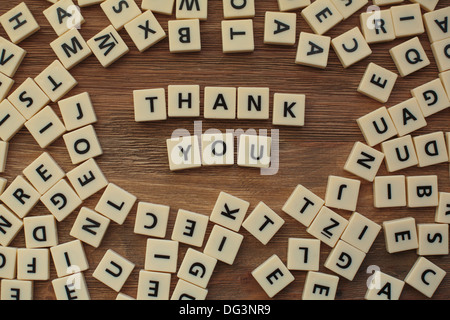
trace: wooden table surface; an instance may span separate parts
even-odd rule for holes
[[[208,20],[201,22],[202,51],[197,53],[170,54],[167,38],[143,53],[139,53],[124,29],[119,32],[130,48],[130,52],[105,70],[93,55],[70,71],[79,83],[67,96],[85,92],[90,93],[98,119],[95,126],[104,154],[96,159],[108,180],[137,196],[138,200],[169,205],[171,209],[166,239],[170,238],[178,208],[209,215],[220,192],[224,191],[250,202],[249,212],[262,200],[285,220],[285,224],[267,245],[263,245],[242,227],[240,232],[245,238],[233,266],[218,262],[208,287],[208,299],[220,300],[249,299],[268,299],[266,295],[250,273],[271,255],[276,254],[286,263],[289,237],[311,237],[305,227],[283,212],[281,208],[297,185],[301,184],[324,198],[328,175],[335,175],[356,178],[342,169],[355,140],[364,141],[355,119],[383,105],[358,93],[356,89],[368,63],[375,62],[391,70],[397,71],[388,50],[406,39],[371,46],[373,52],[371,56],[347,69],[343,68],[334,51],[330,51],[328,67],[324,70],[294,64],[297,46],[288,47],[263,44],[264,11],[278,11],[277,0],[257,0],[254,21],[255,52],[242,54],[223,54],[221,40],[222,0],[209,1]],[[271,97],[277,92],[306,94],[306,124],[303,128],[274,127],[269,120],[210,120],[202,118],[172,119],[162,122],[136,123],[134,119],[132,90],[165,87],[172,84],[197,84],[201,86],[245,86],[270,87]],[[165,141],[175,129],[184,128],[193,133],[195,121],[202,121],[202,129],[279,129],[280,143],[280,166],[277,175],[262,176],[258,169],[237,167],[207,167],[174,173],[169,170]],[[117,293],[91,276],[106,250],[112,249],[135,263],[136,267],[122,289],[123,293],[136,297],[139,270],[143,269],[147,237],[133,233],[137,203],[123,225],[111,223],[99,249],[84,244],[90,267],[85,274],[91,299],[115,299]],[[387,254],[383,235],[381,231],[353,281],[340,278],[336,299],[342,300],[363,299],[366,291],[367,267],[377,264],[382,271],[403,280],[418,257],[414,250],[395,254]],[[25,0],[41,27],[40,31],[20,44],[28,53],[14,78],[16,87],[28,77],[34,77],[57,58],[48,44],[57,37],[42,12],[51,4],[43,0]],[[414,217],[417,223],[434,222],[434,208],[411,209],[407,208],[374,209],[371,184],[362,180],[357,211],[378,223],[404,217]],[[24,127],[11,141],[6,172],[2,175],[10,182],[43,151]],[[428,67],[405,78],[399,78],[387,106],[391,106],[410,98],[410,89],[437,78],[438,73],[425,32],[420,38],[432,63]],[[96,5],[81,9],[86,21],[80,31],[86,41],[109,24],[101,8]],[[414,167],[401,171],[406,175],[438,174],[440,191],[450,192],[449,163],[423,168]],[[427,118],[428,125],[412,135],[450,130],[450,108]],[[307,272],[293,271],[295,281],[273,298],[282,300],[300,300]],[[61,137],[46,149],[67,173],[73,166]],[[55,299],[51,281],[35,281],[34,286],[34,299]],[[77,214],[77,210],[57,226],[60,244],[73,239],[69,234]],[[359,25],[359,15],[368,6],[326,34],[333,37]],[[446,276],[432,299],[450,299],[450,277]],[[427,299],[423,294],[406,284],[400,299]],[[446,271],[450,270],[449,255],[427,257]],[[321,245],[320,271],[332,274],[323,264],[330,251],[329,246]],[[42,203],[38,203],[29,216],[50,214]],[[311,30],[298,12],[297,33]],[[84,201],[83,205],[93,209],[100,196],[101,192]],[[167,33],[168,21],[176,17],[155,14]],[[10,246],[25,247],[22,230]],[[1,15],[21,1],[6,1],[0,10]],[[180,244],[179,264],[189,246]],[[351,212],[337,210],[344,218],[349,218]],[[388,174],[383,163],[378,175]],[[449,4],[447,0],[441,0],[437,9]],[[57,277],[52,263],[51,280]],[[178,278],[173,274],[171,292]],[[204,244],[213,225],[209,223]],[[53,104],[54,110],[60,115],[57,105]],[[0,35],[7,37],[2,29]]]

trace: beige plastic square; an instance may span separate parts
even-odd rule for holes
[[[17,252],[17,248],[11,247],[7,247],[1,246],[0,249],[0,278],[5,279],[14,279],[16,276],[16,272]]]
[[[328,178],[325,197],[325,204],[327,207],[352,211],[356,210],[361,182],[360,180],[330,175]]]
[[[53,215],[42,215],[40,216],[26,217],[23,219],[24,227],[25,242],[27,248],[41,248],[52,247],[58,245],[58,234],[57,230],[56,221]]]
[[[313,271],[319,271],[320,253],[320,240],[316,239],[300,238],[288,238],[287,259],[287,268],[290,270]]]
[[[438,175],[423,175],[421,176],[408,176],[406,179],[407,187],[407,191],[408,207],[414,208],[419,207],[434,207],[438,206],[439,199],[438,184]]]
[[[258,283],[270,298],[274,297],[277,294],[294,281],[294,277],[279,257],[275,254],[269,258],[252,271],[252,275]]]
[[[371,98],[379,102],[384,103],[388,101],[396,82],[398,78],[397,74],[391,71],[372,62],[370,62],[367,67],[365,72],[361,80],[357,89],[358,92]]]
[[[148,238],[146,245],[145,262],[144,269],[150,271],[154,271],[172,273],[176,273],[178,258],[179,242],[177,241],[160,239],[156,239]]]
[[[393,21],[390,9],[384,9],[386,10],[372,11],[364,12],[360,14],[360,23],[362,32],[368,44],[387,42],[392,41],[396,38],[395,33]]]
[[[332,0],[332,2],[343,17],[344,20],[348,19],[351,16],[357,12],[365,6],[368,2],[368,0],[354,0],[348,1],[336,0]]]
[[[0,177],[0,195],[2,194],[6,187],[7,183],[7,179],[5,178]]]
[[[449,224],[433,223],[422,223],[417,225],[418,238],[419,246],[417,252],[417,254],[421,256],[434,255],[449,255]]]
[[[97,122],[97,118],[92,103],[90,96],[88,92],[84,92],[61,100],[58,103],[59,108],[67,131],[71,131],[82,127],[86,125],[93,124]]]
[[[87,43],[91,50],[97,58],[100,63],[105,69],[129,52],[129,48],[122,38],[112,25],[110,25],[104,29],[94,36],[87,41]]]
[[[189,282],[202,288],[206,288],[209,282],[214,270],[218,260],[192,248],[188,248],[182,261],[177,273],[177,277],[184,280]]]
[[[201,247],[203,244],[209,220],[209,217],[205,215],[181,209],[179,209],[176,218],[171,237],[172,240],[181,242],[182,243],[197,247]]]
[[[200,117],[200,85],[168,85],[168,117]]]
[[[77,85],[77,81],[62,64],[59,60],[56,60],[52,63],[37,76],[36,76],[34,80],[45,93],[53,102],[57,102],[59,100]]]
[[[156,204],[145,202],[139,202],[137,208],[136,219],[135,217],[134,233],[158,238],[165,238],[167,230],[168,220],[169,215],[170,211],[170,207],[165,205]]]
[[[158,88],[154,89],[133,90],[134,112],[136,122],[153,121],[159,121],[168,119],[167,118],[166,99],[165,88]]]
[[[129,213],[133,207],[137,199],[137,197],[120,187],[115,184],[109,183],[98,202],[95,208],[96,211],[102,214],[111,220],[121,225],[124,223]]]
[[[143,270],[140,270],[139,275],[136,300],[169,300],[170,295],[171,281],[171,275],[167,273],[159,272],[155,272]]]
[[[267,168],[270,166],[271,158],[271,147],[272,141],[271,137],[264,136],[260,135],[253,135],[241,134],[239,138],[238,153],[238,158],[237,162],[238,166],[261,168]]]
[[[80,28],[85,21],[78,6],[76,6],[72,0],[58,0],[55,4],[49,7],[42,12],[55,32],[59,37],[68,31]]]
[[[52,280],[52,286],[54,290],[56,300],[69,300],[71,301],[76,300],[83,301],[90,300],[90,295],[85,278],[83,273],[80,272],[78,273],[61,278],[59,278]]]
[[[429,39],[431,43],[450,37],[450,30],[448,27],[448,21],[450,18],[450,9],[448,6],[434,11],[428,12],[423,15],[423,19],[426,31]]]
[[[25,126],[42,149],[46,148],[65,133],[66,129],[63,123],[55,112],[51,106],[46,106],[40,111],[27,121],[25,122]]]
[[[354,143],[354,144],[344,166],[344,170],[353,174],[367,181],[372,182],[377,174],[382,163],[384,159],[384,154],[374,148],[370,147],[362,142],[358,141]]]
[[[168,23],[169,51],[173,53],[198,52],[201,51],[201,42],[200,23],[200,19],[188,19],[184,20],[169,20]]]
[[[360,27],[355,27],[336,37],[331,40],[331,44],[333,47],[340,61],[344,68],[347,68],[371,55],[372,51],[365,39],[359,28]]]
[[[123,286],[133,270],[136,265],[130,261],[109,248],[97,266],[95,270],[92,275],[93,277],[112,289],[117,292],[119,292]]]
[[[287,11],[291,11],[304,8],[311,4],[311,0],[277,0],[279,10],[283,12]]]
[[[32,249],[26,248],[19,248],[17,251],[17,279],[22,280],[45,281],[50,280],[50,256],[49,249],[45,248]]]
[[[343,17],[337,8],[336,8],[331,0],[316,0],[308,6],[301,11],[302,16],[313,31],[317,34],[321,35],[325,33],[341,22],[344,18]]]
[[[8,36],[13,43],[17,44],[19,43],[38,31],[40,27],[25,2],[22,2],[16,6],[5,13],[0,17],[0,22]]]
[[[142,10],[149,10],[155,13],[157,13],[167,15],[172,15],[174,6],[175,0],[143,0],[141,6]]]
[[[296,28],[297,14],[295,13],[280,12],[266,11],[265,15],[264,32],[264,44],[283,45],[294,45],[296,41]]]
[[[373,4],[379,6],[385,6],[397,4],[401,3],[405,0],[373,0]]]
[[[46,207],[54,216],[58,222],[62,221],[83,203],[76,193],[65,179],[62,179],[57,183],[44,194],[40,198],[41,201]]]
[[[427,117],[450,107],[450,101],[442,82],[439,77],[415,88],[411,90],[412,96],[416,98],[418,102],[424,116]]]
[[[66,174],[67,177],[72,186],[77,193],[81,200],[85,200],[102,189],[107,186],[108,182],[106,178],[98,165],[95,160],[91,158],[73,169]]]
[[[39,192],[35,190],[33,186],[22,176],[18,175],[1,195],[0,200],[5,204],[20,218],[25,217],[37,203],[39,200],[40,196]]]
[[[1,100],[5,99],[8,94],[15,83],[15,80],[12,79],[3,74],[0,73],[0,100]]]
[[[237,91],[237,119],[269,119],[270,97],[270,88],[250,87],[239,87]]]
[[[223,4],[223,14],[225,19],[253,18],[255,15],[255,0],[249,0],[238,2],[235,0],[222,0]]]
[[[136,300],[136,299],[126,294],[119,292],[117,295],[115,300],[123,300],[121,301],[125,300],[126,301],[131,300],[133,300],[131,301]]]
[[[275,235],[284,224],[285,220],[281,218],[278,214],[264,203],[260,201],[254,209],[244,221],[242,225],[245,229],[263,244],[266,245]]]
[[[0,104],[0,138],[4,141],[8,141],[12,139],[15,135],[23,126],[26,120],[20,113],[9,101],[5,99]]]
[[[366,256],[364,252],[345,242],[346,241],[339,240],[336,246],[332,250],[328,256],[324,264],[325,268],[326,268],[345,278],[350,281],[353,281],[354,278]]]
[[[337,276],[315,271],[309,271],[306,276],[305,283],[302,294],[302,300],[335,300],[338,285],[339,281],[339,277]]]
[[[188,282],[181,279],[178,279],[177,283],[172,293],[170,300],[182,300],[186,299],[193,300],[205,300],[208,293],[208,290],[200,287]]]
[[[210,215],[210,221],[220,225],[237,232],[239,231],[248,209],[250,205],[249,202],[232,195],[228,193],[221,191],[217,199],[213,209]]]
[[[420,5],[421,4],[414,3],[412,4],[402,5],[398,6],[394,6],[390,8],[394,26],[395,34],[397,38],[404,37],[419,35],[425,32]]]
[[[403,175],[393,175],[391,176],[379,176],[375,177],[373,185],[373,190],[374,206],[377,208],[402,207],[406,206],[407,202],[406,193],[406,177]]]
[[[295,126],[299,127],[304,126],[305,122],[305,115],[306,95],[302,94],[293,94],[275,93],[273,97],[273,116],[272,123],[275,125],[291,126]]]
[[[188,169],[197,168],[201,167],[202,163],[201,158],[201,152],[199,140],[197,136],[184,136],[186,137],[172,138],[166,140],[168,155],[169,163],[169,167],[171,171],[175,171]]]
[[[308,227],[324,205],[324,200],[312,192],[302,185],[297,185],[283,206],[282,211],[286,213],[292,217],[305,226]]]
[[[44,152],[36,159],[23,170],[24,175],[33,186],[41,195],[48,191],[52,187],[58,182],[65,177],[65,172],[48,152]]]
[[[221,165],[234,165],[234,137],[233,133],[212,133],[210,134],[202,134],[201,138],[202,140],[202,165],[212,165],[216,166]]]
[[[297,51],[295,59],[295,63],[300,65],[304,65],[317,68],[324,69],[328,64],[328,60],[331,43],[331,37],[327,36],[318,35],[313,33],[304,32],[300,32]]]
[[[23,221],[20,219],[12,212],[6,207],[4,205],[0,205],[0,245],[5,247],[9,245],[20,231],[22,230],[23,226]]]
[[[210,235],[204,249],[204,253],[212,257],[229,265],[233,265],[243,240],[244,236],[236,232],[230,230],[219,225],[214,225]]]
[[[69,242],[63,243],[56,246],[50,248],[50,252],[52,256],[53,261],[58,277],[62,277],[76,273],[85,271],[89,269],[89,264],[82,242],[77,239]]]
[[[93,247],[98,248],[100,245],[108,227],[111,221],[107,218],[86,207],[82,207],[79,212],[70,232],[71,236]]]
[[[431,44],[432,53],[437,65],[439,72],[441,72],[446,71],[450,69],[450,42],[449,38],[445,38],[447,39],[440,40],[435,42]]]
[[[1,73],[11,78],[13,78],[17,71],[20,65],[24,59],[27,53],[24,49],[2,37],[0,37],[0,48],[1,54],[0,73]]]
[[[416,261],[411,269],[405,278],[405,283],[411,286],[429,298],[432,297],[446,275],[446,271],[441,268],[427,259],[423,257],[419,257]]]
[[[404,287],[404,281],[401,280],[382,272],[378,270],[375,270],[372,276],[372,281],[366,292],[365,296],[365,300],[399,300]]]
[[[33,281],[24,280],[8,279],[2,279],[0,285],[1,289],[0,296],[0,300],[8,300],[12,301],[21,300],[33,300]]]
[[[225,53],[253,52],[255,48],[254,37],[253,19],[241,19],[239,20],[226,20],[222,21],[221,25],[222,39],[222,51]]]
[[[204,117],[208,119],[236,119],[237,89],[233,87],[204,87]]]
[[[91,158],[97,157],[103,154],[102,148],[93,125],[87,125],[87,126],[80,128],[68,133],[64,134],[63,138],[72,163],[74,164],[78,164]]]
[[[90,6],[101,3],[102,2],[106,0],[78,0],[78,5],[81,7],[85,7]]]
[[[386,141],[381,144],[381,148],[385,156],[385,161],[386,167],[389,172],[393,172],[401,170],[410,167],[418,165],[418,160],[414,144],[411,135],[407,135],[402,137],[396,138]]]
[[[163,39],[167,37],[165,30],[161,26],[151,11],[146,11],[129,22],[124,26],[127,32],[140,52],[143,52]]]
[[[141,10],[134,0],[106,0],[99,5],[113,26],[117,30],[121,30],[124,26],[126,24],[135,18],[143,12]]]
[[[357,212],[354,212],[351,216],[349,220],[349,224],[343,233],[340,239],[346,242],[365,253],[368,253],[370,249],[377,237],[381,230],[381,226],[368,218]]]
[[[405,77],[429,65],[430,61],[418,37],[417,36],[400,44],[390,49],[389,52],[399,72],[401,77]]]
[[[338,214],[327,207],[323,206],[311,224],[307,229],[307,232],[327,245],[331,247],[334,247],[344,231],[348,224],[348,220]]]
[[[436,207],[435,216],[435,222],[440,223],[445,223],[450,224],[450,193],[446,192],[439,192],[438,196],[439,198],[438,206]]]
[[[21,114],[27,121],[51,101],[48,97],[40,88],[32,78],[27,78],[17,89],[8,96],[8,99]]]
[[[60,61],[67,70],[71,69],[83,61],[93,53],[82,36],[78,30],[74,28],[68,31],[50,43],[51,47]]]
[[[410,0],[411,2],[420,4],[421,8],[425,10],[426,11],[433,11],[437,5],[439,1],[440,0]]]
[[[411,217],[406,217],[393,220],[386,221],[382,222],[387,253],[394,253],[401,252],[418,248],[418,240],[415,219]]]
[[[411,98],[391,107],[388,110],[392,120],[394,123],[398,133],[398,136],[403,136],[411,133],[421,128],[425,127],[427,123],[416,98]]]
[[[1,141],[0,142],[0,172],[5,172],[7,159],[9,147],[9,142]]]
[[[445,137],[443,131],[437,131],[439,132],[434,132],[417,136],[416,135],[413,139],[417,154],[419,162],[419,167],[424,167],[432,165],[449,161],[449,156]]]
[[[194,1],[184,0],[176,0],[175,9],[175,13],[176,19],[193,19],[206,20],[208,15],[208,0],[198,0]]]

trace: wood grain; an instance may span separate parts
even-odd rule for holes
[[[342,169],[354,142],[363,139],[355,120],[382,105],[358,93],[356,89],[368,63],[374,62],[396,72],[388,50],[406,39],[371,46],[373,51],[371,56],[347,69],[343,69],[335,53],[331,50],[328,68],[322,70],[296,65],[294,61],[297,48],[263,45],[264,12],[278,10],[276,0],[256,0],[256,15],[254,19],[255,49],[253,53],[224,55],[221,48],[222,1],[209,1],[209,19],[201,23],[202,51],[197,53],[170,54],[167,38],[144,53],[139,53],[124,30],[120,31],[131,52],[107,69],[102,68],[93,55],[70,71],[79,83],[68,95],[90,92],[99,121],[95,127],[104,152],[97,160],[107,178],[137,196],[139,201],[161,203],[171,207],[167,238],[170,237],[178,208],[209,215],[221,190],[251,202],[250,211],[262,200],[285,220],[285,225],[265,247],[244,229],[239,230],[245,237],[233,267],[219,262],[210,281],[208,299],[220,300],[249,299],[267,299],[267,295],[252,277],[250,272],[274,253],[286,262],[288,237],[311,237],[303,226],[280,210],[297,184],[302,184],[324,198],[328,175],[351,176]],[[162,122],[135,123],[132,94],[133,89],[164,88],[171,84],[197,84],[201,86],[262,86],[271,88],[271,98],[275,92],[300,93],[307,95],[306,124],[303,128],[273,127],[270,120],[258,121],[219,121],[202,119],[172,119]],[[202,129],[280,129],[280,167],[277,175],[261,176],[259,170],[237,167],[210,167],[175,173],[169,171],[165,141],[175,129],[184,128],[193,132],[195,121],[202,121]],[[137,265],[121,292],[136,297],[139,270],[144,268],[146,237],[133,233],[136,205],[123,225],[111,224],[99,249],[84,245],[91,268],[84,273],[92,299],[114,299],[118,294],[91,276],[106,251],[111,248]],[[336,298],[340,300],[359,300],[365,297],[368,265],[377,265],[384,272],[403,280],[418,256],[412,251],[389,255],[386,250],[381,232],[352,282],[341,277]],[[42,13],[51,3],[41,0],[25,0],[41,27],[40,31],[20,44],[28,53],[14,78],[16,87],[28,77],[34,77],[56,58],[49,45],[56,35]],[[418,223],[434,222],[434,208],[410,209],[406,208],[374,209],[371,184],[362,181],[357,211],[378,223],[407,216],[414,217]],[[26,129],[22,129],[11,141],[5,177],[10,181],[43,152]],[[410,89],[436,78],[439,74],[425,33],[420,38],[433,64],[405,78],[399,78],[387,107],[410,98]],[[86,41],[110,23],[99,6],[81,8],[86,21],[80,31]],[[401,171],[406,175],[438,174],[440,191],[450,192],[448,162],[427,168],[411,168]],[[301,300],[306,272],[294,271],[295,281],[273,298],[284,300]],[[439,131],[450,131],[450,111],[446,110],[427,118],[428,125],[413,135]],[[73,168],[62,139],[58,139],[47,150],[66,172]],[[74,239],[68,234],[76,217],[76,212],[57,225],[60,244]],[[34,283],[35,299],[55,299],[50,281]],[[358,13],[332,29],[327,35],[334,37],[360,24]],[[432,299],[450,299],[450,278],[446,277]],[[425,299],[424,295],[406,284],[401,299]],[[446,270],[450,269],[450,256],[431,256],[430,260]],[[322,245],[320,272],[332,273],[322,265],[331,250],[326,245]],[[29,215],[49,214],[47,209],[40,202]],[[94,209],[101,193],[86,200],[83,205]],[[10,246],[25,247],[23,230]],[[298,31],[311,32],[305,21],[298,15]],[[155,14],[166,32],[169,19],[175,18]],[[10,0],[0,10],[1,15],[21,0]],[[179,258],[180,263],[188,246],[181,244]],[[337,211],[347,219],[351,212]],[[388,174],[383,164],[379,174]],[[448,1],[440,1],[438,8],[444,7]],[[52,265],[51,280],[57,277]],[[172,275],[172,290],[177,279]],[[210,222],[206,237],[213,227]],[[57,105],[53,104],[55,111],[59,114]],[[2,29],[0,35],[7,37]]]

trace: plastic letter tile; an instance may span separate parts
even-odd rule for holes
[[[361,184],[360,180],[347,178],[336,176],[329,176],[328,179],[325,197],[325,204],[327,207],[341,209],[351,211],[355,211],[356,209],[359,193],[360,186]]]
[[[267,11],[265,14],[264,41],[265,44],[282,45],[294,45],[296,41],[296,23],[297,17],[296,13],[288,13]]]
[[[76,193],[65,179],[62,179],[46,192],[40,199],[41,201],[52,214],[53,214],[57,221],[61,222],[70,214],[82,204],[81,200]]]
[[[57,102],[59,100],[77,85],[77,81],[62,64],[59,60],[56,60],[52,63],[37,76],[36,76],[34,80],[53,102]]]
[[[0,171],[1,173],[5,172],[7,160],[8,153],[9,147],[9,142],[1,141],[0,142]]]
[[[53,261],[58,277],[63,277],[72,274],[80,272],[85,271],[90,267],[88,261],[82,242],[77,239],[69,242],[63,243],[56,246],[50,248],[50,252],[52,256]]]
[[[154,15],[150,10],[145,12],[129,22],[125,26],[125,28],[130,37],[140,52],[142,52],[148,49],[166,37],[166,33],[157,20]]]
[[[81,7],[85,7],[90,6],[101,3],[102,2],[106,0],[78,0],[78,5]]]
[[[210,216],[210,221],[237,232],[239,231],[248,209],[250,205],[249,202],[234,196],[225,192],[220,192]]]
[[[83,92],[85,93],[78,94],[71,97],[60,100],[58,103],[59,108],[67,131],[71,131],[82,127],[86,125],[93,124],[97,122],[97,118],[95,113],[90,96],[88,92]]]
[[[45,281],[50,279],[50,256],[49,249],[45,248],[32,249],[26,248],[19,248],[17,251],[17,279],[22,280],[26,280]]]
[[[202,163],[201,158],[201,153],[200,144],[197,136],[185,136],[187,137],[171,138],[166,140],[169,162],[169,167],[171,171],[175,171],[201,167]]]
[[[275,125],[291,126],[295,126],[299,127],[304,126],[305,122],[305,110],[306,96],[302,94],[291,94],[275,93],[273,97],[273,116],[272,123]]]
[[[154,271],[171,273],[175,273],[177,268],[178,257],[179,243],[178,241],[159,239],[155,239],[149,238],[146,243],[145,264],[144,269],[150,271]]]
[[[82,207],[74,223],[70,232],[71,236],[80,240],[96,248],[100,245],[103,238],[110,223],[110,220],[107,218],[86,207]]]
[[[329,54],[331,43],[331,37],[327,36],[319,35],[312,33],[304,32],[300,32],[297,51],[295,60],[295,64],[304,65],[321,69],[327,68]]]
[[[307,232],[323,242],[330,247],[334,247],[341,236],[345,229],[348,224],[348,220],[339,215],[335,212],[328,208],[323,206],[316,217],[311,224],[307,229]]]
[[[404,287],[404,281],[396,278],[380,271],[375,271],[372,276],[372,281],[366,292],[365,296],[365,300],[399,300],[399,299]]]
[[[26,246],[28,248],[39,248],[52,247],[58,245],[58,236],[57,231],[56,222],[53,215],[43,215],[41,216],[25,217],[23,221],[24,225],[24,230]]]
[[[130,49],[112,25],[110,25],[101,31],[93,37],[86,42],[103,67],[106,68],[122,57],[129,52]]]
[[[332,39],[331,43],[340,61],[344,68],[347,68],[371,55],[372,51],[370,47],[367,43],[363,35],[358,27],[354,27],[346,32]]]
[[[449,98],[446,94],[446,91],[440,78],[437,78],[415,88],[411,90],[412,96],[416,98],[418,102],[424,116],[427,117],[450,107],[450,102]]]
[[[66,129],[63,123],[55,112],[51,106],[46,106],[25,123],[25,126],[34,138],[41,148],[45,149],[46,148],[65,133]]]
[[[59,278],[52,280],[52,285],[55,294],[56,300],[68,300],[72,301],[74,300],[83,301],[90,300],[90,294],[88,290],[87,284],[83,273],[80,272],[78,273],[61,278]]]
[[[193,19],[206,20],[208,15],[208,0],[198,0],[194,1],[190,0],[176,0],[175,9],[175,13],[176,19]]]
[[[135,267],[135,264],[120,255],[109,248],[106,252],[102,259],[97,266],[92,276],[104,284],[117,292],[119,292]]]
[[[12,79],[1,73],[0,74],[0,100],[3,100],[9,93],[11,89],[14,85],[15,84],[15,80]]]
[[[21,114],[24,118],[28,120],[49,103],[51,101],[48,97],[40,88],[32,78],[27,78],[17,89],[8,96],[8,99]]]
[[[137,197],[118,186],[112,183],[109,183],[100,199],[96,205],[95,210],[118,224],[122,225],[135,203],[137,199]]]
[[[92,124],[87,126],[80,128],[70,132],[63,135],[63,139],[69,154],[72,164],[78,164],[91,158],[97,157],[103,154],[103,151],[96,133],[95,129]]]
[[[351,216],[349,220],[349,224],[343,233],[341,239],[358,249],[366,253],[368,253],[370,249],[381,230],[381,226],[368,218],[357,212],[354,212]]]
[[[400,44],[390,49],[389,52],[401,76],[405,77],[429,65],[430,61],[427,56],[425,51],[418,37],[417,36]]]
[[[407,100],[389,108],[388,110],[392,120],[394,123],[398,133],[398,136],[403,136],[411,133],[421,128],[425,127],[427,123],[416,98],[411,98]]]
[[[291,194],[288,199],[282,207],[282,211],[286,213],[292,217],[305,226],[308,227],[319,212],[324,204],[324,200],[302,185],[298,185]]]
[[[111,23],[116,30],[121,30],[124,26],[124,25],[132,20],[142,13],[141,9],[138,6],[134,0],[107,0],[99,4],[105,14],[108,18]]]
[[[340,12],[336,8],[331,0],[317,0],[301,11],[302,16],[313,31],[317,34],[322,35],[342,21],[344,19]]]
[[[387,42],[392,41],[396,38],[395,33],[391,10],[387,9],[388,10],[381,10],[377,11],[365,12],[361,13],[360,18],[360,23],[362,32],[368,44]]]
[[[364,74],[357,89],[358,92],[371,98],[379,102],[384,103],[388,101],[396,82],[398,78],[397,74],[391,71],[372,62],[371,61],[368,65]]]
[[[1,288],[0,297],[1,300],[8,300],[13,301],[22,300],[26,301],[29,300],[33,300],[33,281],[24,280],[8,279],[2,279],[0,284]]]
[[[332,250],[328,256],[325,262],[324,266],[328,269],[345,278],[350,281],[353,280],[361,265],[366,255],[364,252],[341,240],[339,240],[336,246]]]
[[[225,19],[253,18],[255,15],[255,0],[238,1],[234,0],[222,0],[223,4],[223,14]],[[302,0],[300,1],[306,1]]]
[[[170,213],[170,207],[165,205],[156,204],[144,202],[138,202],[137,210],[134,228],[134,233],[158,238],[163,238],[166,236],[169,213]]]
[[[450,193],[446,192],[439,192],[438,198],[439,198],[438,206],[437,206],[435,214],[435,221],[439,223],[445,223],[450,224]]]
[[[72,0],[57,0],[59,1],[42,12],[57,35],[60,36],[70,30],[76,29],[81,27],[85,20],[81,13],[79,8],[76,6]]]
[[[302,294],[302,300],[334,300],[336,296],[337,289],[339,281],[339,277],[337,276],[315,271],[309,271],[306,276],[306,278]]]
[[[208,119],[236,119],[237,89],[233,87],[204,87],[204,117]]]
[[[270,137],[259,135],[251,135],[241,134],[239,138],[238,154],[238,158],[237,162],[238,166],[250,167],[263,168],[267,168],[270,166],[271,158],[271,149],[272,141]]]
[[[427,259],[423,257],[419,257],[416,261],[411,269],[405,278],[405,283],[411,286],[429,298],[432,297],[446,275],[446,271],[441,268]]]
[[[177,277],[184,280],[189,282],[202,288],[206,288],[209,282],[214,270],[218,260],[192,248],[188,248],[179,268],[177,273]]]
[[[156,89],[152,89],[134,90],[133,93],[134,108],[135,120],[136,122],[153,121],[167,120],[166,94],[164,88],[158,88]]]
[[[387,253],[393,253],[416,249],[418,248],[418,240],[415,219],[411,217],[407,217],[383,222],[383,227]]]
[[[253,52],[255,48],[254,37],[253,19],[243,19],[239,20],[226,20],[222,21],[221,25],[222,39],[222,49],[224,53],[251,52]]]
[[[292,274],[278,256],[274,254],[269,258],[252,271],[252,275],[259,284],[270,298],[274,297],[277,294],[286,287],[292,282],[294,281],[294,277]]]
[[[358,141],[354,143],[343,169],[367,181],[372,182],[377,174],[380,167],[384,159],[384,154],[381,152],[361,142]]]
[[[172,15],[174,6],[175,0],[163,0],[165,1],[157,0],[143,0],[142,3],[141,8],[144,10],[149,10],[152,12],[167,15]]]
[[[20,219],[12,212],[6,207],[4,205],[0,205],[0,243],[3,247],[7,247],[12,241],[23,227],[23,221]]]
[[[170,300],[180,300],[184,299],[199,300],[205,300],[208,293],[208,290],[200,287],[189,282],[185,281],[181,279],[178,279],[178,281],[175,287],[171,297]]]
[[[200,117],[200,85],[168,85],[168,117]]]
[[[332,2],[343,17],[345,21],[345,19],[347,19],[354,14],[364,7],[368,2],[368,0],[332,0]],[[291,0],[286,0],[289,1]]]
[[[270,89],[268,88],[238,87],[237,98],[238,103],[237,108],[237,115],[238,119],[269,119],[269,111],[270,101],[269,103]]]
[[[212,165],[216,166],[221,165],[234,165],[234,137],[233,133],[224,133],[226,134],[218,133],[213,133],[209,134],[202,134],[202,165]]]
[[[448,22],[450,18],[450,9],[448,6],[441,9],[425,13],[423,17],[424,22],[428,37],[431,43],[450,37],[450,30],[448,26]]]
[[[315,271],[319,271],[320,253],[320,240],[316,239],[300,238],[288,238],[287,261],[287,268],[290,270]]]
[[[85,200],[102,189],[108,185],[108,181],[102,172],[95,160],[91,158],[70,171],[66,175],[74,189],[77,193],[81,200]]]
[[[2,194],[0,197],[0,200],[5,204],[20,218],[22,218],[26,216],[36,204],[39,200],[40,196],[39,192],[34,189],[34,187],[22,176],[20,175],[16,177]]]
[[[425,31],[422,16],[421,9],[419,4],[409,4],[405,5],[391,7],[391,11],[394,27],[396,38],[413,36],[422,34]]]
[[[3,279],[14,279],[16,276],[16,272],[17,252],[17,248],[9,247],[2,247],[4,246],[0,247],[0,259],[1,263],[0,268],[0,277]]]
[[[143,270],[140,270],[138,283],[137,290],[137,296],[136,300],[168,300],[170,292],[171,284],[171,275],[167,273],[159,272],[155,272]]]
[[[418,160],[414,144],[411,135],[407,135],[402,137],[397,138],[386,141],[381,144],[381,148],[385,156],[385,161],[386,167],[389,172],[394,172],[410,167],[418,165]]]
[[[205,215],[181,209],[179,209],[176,218],[171,237],[171,240],[173,240],[193,246],[197,247],[201,247],[203,244],[209,220],[209,217]]]
[[[419,247],[416,254],[423,256],[428,255],[449,255],[449,227],[447,224],[435,223],[423,223],[417,225],[418,239],[419,243]]]
[[[168,25],[169,51],[173,53],[198,52],[201,51],[201,42],[200,23],[200,19],[188,19],[184,20],[169,20]]]
[[[33,186],[41,195],[45,193],[65,176],[65,173],[58,164],[48,152],[44,152],[36,159],[23,170],[24,175]]]
[[[206,244],[204,249],[204,253],[214,258],[227,264],[232,265],[234,262],[243,240],[244,236],[236,232],[230,230],[219,225],[214,225],[209,238]]]
[[[445,38],[447,39],[440,40],[435,42],[431,44],[431,47],[433,55],[438,67],[439,72],[443,72],[449,70],[450,68],[450,38]]]
[[[50,45],[58,58],[66,69],[69,70],[71,69],[83,61],[92,54],[91,50],[84,39],[80,33],[77,29],[71,29],[50,43]]]
[[[20,113],[9,101],[5,99],[0,104],[0,138],[4,141],[8,141],[12,139],[15,135],[23,126],[26,120]]]
[[[8,77],[13,78],[17,70],[24,59],[27,53],[24,49],[2,37],[0,37],[0,51],[1,55],[0,72]]]
[[[445,132],[440,131],[416,136],[413,139],[417,154],[419,163],[419,167],[424,167],[432,165],[449,161],[449,155],[445,138],[444,133]]]
[[[403,175],[391,175],[389,176],[379,176],[375,177],[373,185],[373,191],[374,207],[378,208],[397,207],[405,207],[407,203],[406,192],[406,177]]]
[[[438,206],[439,197],[438,186],[438,175],[428,175],[426,176],[408,176],[406,179],[407,189],[408,207],[414,208],[419,207],[434,207]]]
[[[17,44],[30,36],[38,31],[40,27],[25,2],[22,2],[16,6],[5,13],[0,17],[0,22],[8,36],[13,43]]]

